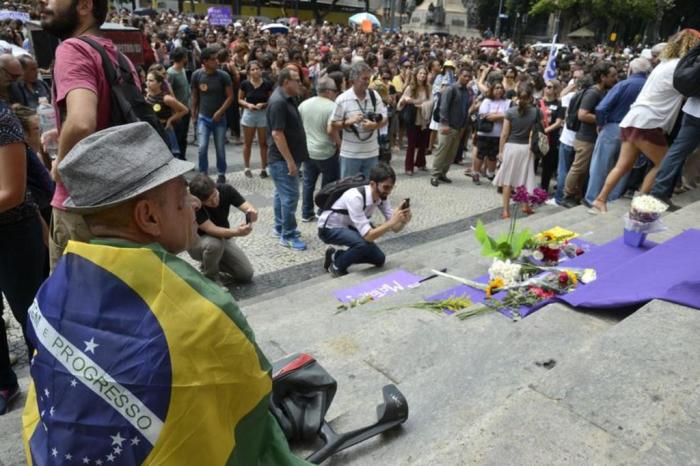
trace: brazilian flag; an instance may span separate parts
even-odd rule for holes
[[[23,415],[23,437],[27,464],[132,465],[302,465],[309,464],[293,455],[279,426],[268,410],[271,381],[271,366],[254,341],[254,336],[233,298],[186,263],[157,245],[142,246],[116,240],[97,240],[90,244],[71,241],[59,265],[41,288],[30,311],[30,335],[37,350],[30,367],[32,383]]]

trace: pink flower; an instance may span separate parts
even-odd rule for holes
[[[527,190],[525,186],[517,186],[512,196],[512,200],[517,203],[528,203],[529,201],[529,196]]]
[[[545,290],[539,287],[534,286],[530,286],[530,291],[536,296],[540,298],[545,299],[553,297],[555,295],[554,291],[550,290]]]
[[[560,272],[559,276],[558,277],[559,283],[562,285],[567,285],[569,280],[569,277],[567,273],[565,272]]]

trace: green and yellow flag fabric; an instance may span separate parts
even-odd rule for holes
[[[285,438],[268,408],[271,387],[270,364],[255,343],[253,333],[232,297],[185,262],[156,245],[136,245],[124,242],[99,240],[91,244],[70,242],[59,265],[41,288],[30,311],[29,332],[37,351],[31,362],[32,383],[23,415],[24,440],[27,464],[136,465],[308,465],[290,452]]]

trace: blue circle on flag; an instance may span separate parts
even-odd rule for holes
[[[44,320],[55,330],[36,335],[29,321],[30,334],[37,351],[30,368],[35,387],[40,421],[30,440],[30,448],[34,464],[141,464],[152,450],[160,427],[165,421],[170,400],[172,369],[166,337],[157,319],[145,301],[132,289],[109,271],[75,254],[66,254],[37,295],[37,303]]]

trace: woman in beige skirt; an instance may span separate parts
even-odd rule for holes
[[[502,187],[503,197],[503,206],[502,219],[510,218],[509,206],[512,189],[519,186],[524,186],[531,192],[536,186],[534,167],[534,159],[530,149],[530,134],[536,122],[538,113],[532,102],[532,88],[527,84],[521,84],[518,89],[518,106],[509,108],[506,112],[500,139],[499,153],[498,158],[502,162],[493,182],[497,186]],[[528,214],[532,212],[529,206],[524,206],[523,211]]]

